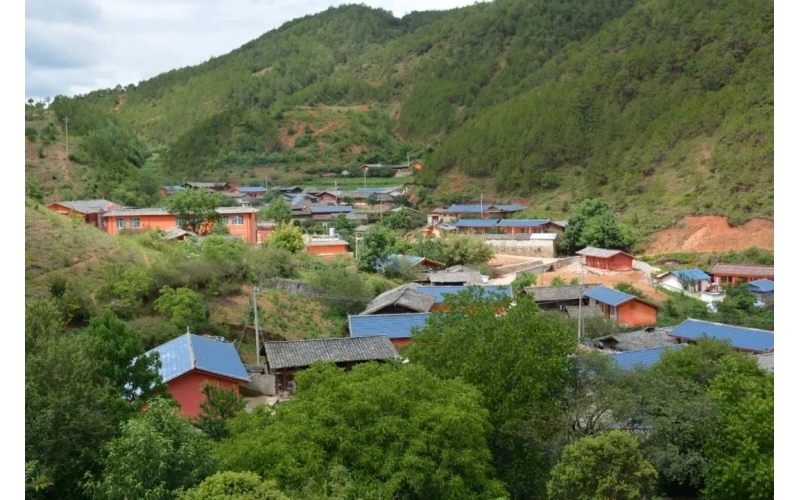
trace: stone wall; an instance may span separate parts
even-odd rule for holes
[[[515,240],[493,239],[486,239],[486,242],[493,247],[496,253],[510,255],[530,257],[534,257],[555,258],[555,242],[551,240]]]

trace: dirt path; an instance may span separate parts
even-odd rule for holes
[[[774,250],[774,221],[763,219],[753,219],[741,226],[730,226],[724,216],[687,216],[677,223],[675,227],[655,233],[652,243],[646,248],[646,254],[651,255],[676,252],[705,252],[734,250],[739,251],[752,247]]]

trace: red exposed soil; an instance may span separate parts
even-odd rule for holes
[[[658,232],[654,236],[653,242],[648,246],[646,253],[650,255],[679,252],[741,251],[751,247],[774,250],[774,221],[763,219],[753,219],[741,226],[730,226],[724,216],[686,216],[672,228]]]

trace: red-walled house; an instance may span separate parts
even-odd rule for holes
[[[348,242],[335,237],[333,238],[309,238],[305,243],[305,245],[307,252],[315,254],[325,258],[331,258],[337,255],[343,255],[350,256]]]
[[[134,209],[114,209],[104,213],[103,217],[106,221],[105,228],[108,233],[114,235],[125,229],[140,230],[166,230],[179,225],[175,215],[162,208],[138,208]],[[226,225],[230,235],[241,236],[247,243],[256,243],[256,217],[258,209],[251,207],[218,207],[217,212],[221,215],[218,223]]]
[[[50,210],[63,215],[70,216],[82,217],[85,223],[89,224],[101,229],[105,229],[103,214],[115,207],[114,203],[108,200],[102,199],[97,199],[93,200],[83,200],[61,201],[51,203],[46,207]]]
[[[608,270],[629,270],[633,268],[633,263],[634,257],[626,252],[619,250],[613,250],[591,247],[587,247],[575,253],[585,258],[585,265],[589,267]]]
[[[249,383],[249,376],[234,345],[187,332],[187,333],[155,348],[145,354],[158,352],[161,363],[160,374],[169,394],[179,403],[181,413],[191,419],[201,413],[201,403],[206,399],[201,390],[204,383],[208,382],[228,390],[233,390],[239,395],[239,385]]]
[[[605,317],[616,320],[620,325],[631,326],[648,326],[656,324],[658,311],[661,307],[649,301],[601,285],[584,292],[584,296],[590,299],[589,306],[599,306]]]
[[[710,273],[713,278],[713,282],[717,285],[735,284],[739,280],[746,282],[755,281],[761,279],[766,279],[774,281],[774,265],[756,265],[734,264],[726,264],[718,263]]]

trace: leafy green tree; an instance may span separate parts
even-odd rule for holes
[[[276,197],[271,200],[268,206],[258,211],[258,219],[266,221],[269,220],[279,223],[287,224],[291,221],[292,217],[291,205],[282,197]]]
[[[202,433],[196,432],[189,420],[179,415],[175,403],[160,397],[151,401],[147,411],[122,425],[120,436],[109,441],[103,448],[102,473],[97,476],[88,475],[84,485],[85,492],[94,498],[124,500],[133,498],[172,499],[179,490],[195,486],[213,470],[214,464],[211,454],[212,444]]]
[[[53,485],[52,482],[40,468],[36,459],[25,463],[25,486],[26,498],[29,497],[30,493],[36,493],[44,490]]]
[[[302,230],[296,226],[280,223],[277,227],[274,233],[265,240],[264,245],[273,248],[282,249],[294,254],[305,250],[305,247]]]
[[[537,275],[533,273],[529,272],[522,272],[517,274],[512,284],[512,290],[515,296],[521,294],[525,288],[536,285],[537,281]]]
[[[756,500],[774,499],[774,375],[760,369],[752,358],[746,361],[728,357],[720,360],[719,373],[711,382],[709,390],[718,412],[718,423],[714,437],[706,442],[705,453],[708,460],[706,483],[702,492],[704,497],[709,499]]]
[[[563,286],[567,285],[567,283],[564,279],[559,276],[553,276],[553,278],[551,278],[550,286]]]
[[[494,250],[489,244],[482,240],[465,235],[453,235],[442,238],[442,251],[444,259],[444,263],[449,266],[458,265],[474,266],[487,263],[490,259],[494,257]]]
[[[192,231],[196,233],[202,233],[211,225],[219,220],[220,215],[216,210],[222,205],[222,195],[218,193],[208,193],[199,189],[186,189],[169,195],[165,200],[165,206],[168,211],[176,216],[178,220],[178,226],[183,229]]]
[[[622,431],[616,430],[595,436],[587,436],[564,448],[560,461],[552,470],[547,486],[548,498],[554,500],[639,500],[647,497],[653,491],[657,477],[656,469],[643,457],[636,437]]]
[[[290,500],[290,498],[280,491],[275,482],[262,480],[258,475],[252,472],[236,472],[226,471],[214,474],[206,478],[198,485],[178,495],[177,500]]]
[[[644,293],[640,290],[638,288],[634,287],[632,283],[628,282],[619,282],[614,285],[614,289],[624,293],[638,297],[644,299],[645,297]]]
[[[113,295],[120,299],[124,306],[133,307],[141,305],[143,299],[147,297],[153,290],[155,283],[153,278],[149,271],[140,267],[127,267],[120,275],[111,277],[110,291]]]
[[[541,313],[529,296],[515,297],[516,306],[511,306],[511,299],[505,296],[480,298],[474,296],[471,290],[449,296],[445,301],[451,312],[433,313],[422,330],[414,333],[414,341],[407,349],[406,353],[411,362],[422,365],[437,376],[449,380],[459,378],[476,387],[481,393],[483,406],[488,409],[493,431],[490,443],[498,473],[514,497],[529,498],[544,494],[547,472],[556,461],[563,431],[564,412],[559,400],[564,393],[571,355],[576,349],[575,333],[562,323]]]
[[[333,262],[320,268],[308,278],[308,282],[317,288],[323,296],[320,300],[336,310],[343,315],[356,314],[364,309],[365,305],[373,298],[359,274],[346,261],[346,265],[342,265],[337,262]]]
[[[374,225],[367,230],[363,235],[358,254],[358,267],[360,271],[373,272],[377,270],[380,264],[388,255],[392,253],[397,242],[397,236],[392,230],[382,225]]]
[[[224,438],[228,437],[229,433],[226,427],[226,422],[246,407],[246,401],[237,394],[233,389],[227,390],[215,385],[207,382],[203,384],[201,391],[206,399],[200,405],[201,411],[195,425],[200,429],[205,432],[208,437],[215,441],[219,441]]]
[[[246,249],[244,259],[246,270],[251,281],[255,283],[260,283],[269,278],[281,278],[290,279],[299,277],[297,259],[292,253],[284,249],[265,246],[253,246]]]
[[[567,250],[572,252],[588,246],[629,251],[635,242],[633,231],[622,223],[618,222],[612,208],[605,200],[598,198],[588,198],[575,206],[564,233],[564,245]]]
[[[737,323],[748,317],[756,315],[757,309],[755,305],[756,297],[749,290],[747,283],[740,280],[735,284],[724,287],[725,296],[722,301],[716,304],[717,313],[724,318],[724,322],[733,323]]]
[[[404,207],[400,210],[393,212],[383,219],[382,223],[391,229],[407,232],[419,227],[425,226],[426,221],[426,217],[420,213]]]
[[[198,293],[186,287],[181,287],[176,289],[165,285],[159,290],[160,296],[154,301],[153,305],[156,311],[168,317],[173,325],[182,331],[189,327],[195,329],[206,323],[206,307],[202,302]]]
[[[478,391],[461,381],[437,379],[420,366],[370,363],[357,365],[348,373],[331,364],[315,363],[310,369],[297,374],[298,388],[294,400],[282,404],[273,414],[266,412],[242,414],[231,422],[232,437],[217,448],[221,469],[254,472],[265,478],[276,480],[282,490],[290,494],[301,491],[307,496],[350,498],[500,498],[506,496],[502,486],[492,478],[491,456],[486,442],[490,431],[486,410],[480,407]]]

